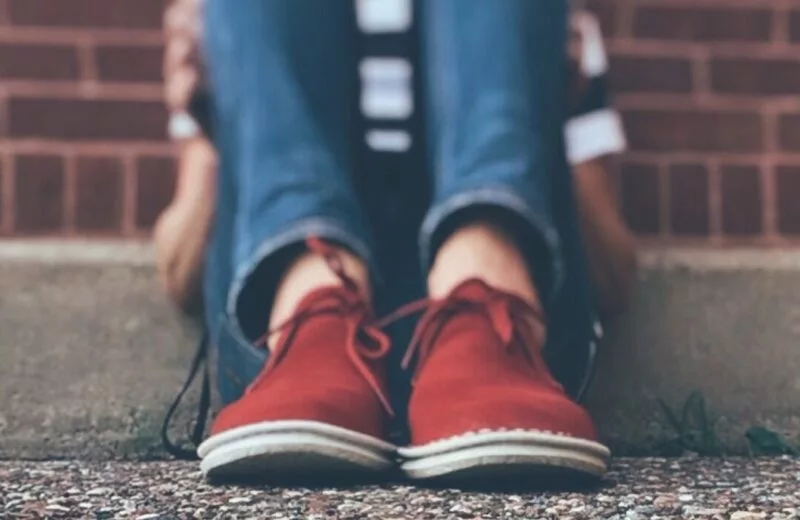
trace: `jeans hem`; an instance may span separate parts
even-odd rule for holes
[[[527,201],[512,192],[508,188],[495,186],[478,188],[461,192],[446,198],[432,207],[422,224],[419,237],[419,245],[423,272],[429,271],[433,258],[432,243],[437,231],[445,221],[459,211],[478,205],[486,205],[505,209],[520,217],[540,235],[547,250],[552,277],[548,284],[549,289],[542,299],[549,303],[553,302],[563,284],[564,268],[561,252],[560,238],[555,226],[549,222],[549,219],[533,209]]]
[[[261,243],[237,269],[229,290],[226,306],[226,311],[234,331],[241,337],[245,337],[237,312],[237,304],[242,291],[249,279],[266,259],[278,251],[292,245],[299,244],[311,236],[315,236],[321,239],[337,242],[350,250],[367,264],[371,276],[375,277],[373,283],[378,284],[378,273],[370,249],[365,241],[355,237],[344,225],[332,219],[315,217],[293,223]]]

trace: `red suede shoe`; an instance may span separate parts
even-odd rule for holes
[[[406,363],[416,360],[414,387],[409,406],[411,446],[397,451],[406,460],[402,467],[409,477],[416,479],[441,479],[450,481],[485,482],[487,477],[498,478],[512,477],[525,479],[562,474],[597,477],[605,472],[610,454],[608,449],[597,441],[594,425],[587,412],[571,400],[549,372],[541,353],[545,334],[541,312],[516,296],[494,289],[482,281],[475,279],[464,282],[445,299],[428,303],[426,312],[420,321],[406,357]]]
[[[343,281],[343,286],[322,288],[309,294],[299,305],[294,316],[279,328],[281,337],[265,368],[240,399],[222,410],[213,424],[210,437],[198,448],[202,471],[210,477],[308,478],[323,477],[327,474],[360,477],[377,474],[393,468],[396,448],[387,441],[392,412],[387,396],[385,357],[390,349],[390,339],[372,324],[371,312],[352,281],[344,273],[336,259],[329,257],[329,262]]]

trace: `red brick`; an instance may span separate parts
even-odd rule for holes
[[[780,145],[783,150],[796,151],[800,150],[800,114],[786,114],[779,117],[779,131]]]
[[[652,165],[641,163],[625,163],[620,170],[621,178],[621,194],[623,213],[630,226],[635,232],[645,234],[657,234],[660,230],[660,217],[661,199],[660,195],[658,169]]]
[[[22,155],[15,158],[16,169],[15,190],[15,215],[16,231],[26,234],[47,234],[59,232],[63,227],[64,193],[64,164],[61,157],[49,155]]]
[[[97,70],[99,79],[103,81],[124,82],[152,82],[156,83],[162,81],[162,72],[163,50],[161,46],[103,46],[96,49]]]
[[[28,26],[87,27],[108,28],[112,27],[125,28],[147,28],[156,29],[161,27],[165,0],[8,0],[9,17],[12,24]]]
[[[110,157],[82,157],[77,160],[77,193],[75,213],[75,226],[78,231],[103,232],[120,231],[122,222],[123,190],[123,165],[121,159]]]
[[[88,140],[106,140],[110,141],[131,140],[164,140],[166,136],[167,113],[164,104],[156,102],[62,99],[14,98],[9,100],[8,115],[8,135],[17,138],[45,138],[69,141]]]
[[[1,140],[7,137],[8,130],[7,117],[8,119],[7,101],[4,97],[0,96],[0,140]]]
[[[800,91],[800,59],[782,59],[716,58],[711,61],[711,79],[712,89],[718,92],[732,94],[773,95],[797,95]]]
[[[669,171],[670,209],[670,226],[673,233],[679,235],[707,235],[709,231],[709,177],[707,167],[697,164],[678,164],[670,167]]]
[[[613,92],[650,92],[685,93],[692,91],[692,63],[687,59],[673,58],[640,57],[616,55],[612,57],[611,72],[611,83]]]
[[[7,79],[63,80],[74,80],[79,78],[80,72],[77,51],[75,47],[63,45],[27,44],[15,43],[1,43],[0,48],[0,78]]]
[[[768,41],[771,37],[772,17],[771,10],[764,8],[747,8],[687,6],[653,6],[639,5],[636,9],[634,25],[634,34],[639,38],[699,41]]]
[[[791,11],[789,21],[790,25],[789,29],[790,33],[790,39],[793,41],[800,41],[800,9],[796,9]]]
[[[665,152],[680,151],[711,151],[758,152],[764,149],[762,122],[760,114],[753,112],[727,111],[709,111],[678,109],[674,110],[629,110],[625,112],[625,122],[631,148],[635,150],[661,151]]]
[[[736,236],[751,236],[761,234],[763,226],[763,207],[761,179],[759,168],[752,165],[724,165],[722,169],[721,187],[722,203],[722,230],[724,234]]]
[[[800,166],[781,166],[776,169],[776,183],[778,214],[778,227],[780,232],[792,235],[800,235],[800,193]]]
[[[5,194],[4,190],[5,182],[5,175],[11,174],[4,171],[4,162],[0,157],[0,231],[4,230],[5,222]],[[0,7],[3,5],[0,1]]]
[[[137,162],[137,188],[135,224],[139,229],[151,229],[157,218],[171,200],[175,189],[176,166],[174,160],[169,157],[142,157]]]

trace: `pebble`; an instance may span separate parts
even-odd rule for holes
[[[101,496],[110,494],[114,493],[112,489],[108,487],[100,487],[89,490],[86,493],[87,496]]]
[[[473,516],[473,512],[470,508],[463,505],[456,504],[448,510],[450,513],[454,513],[457,517],[462,518],[469,518]]]
[[[660,495],[662,496],[657,496],[653,502],[653,506],[657,508],[664,508],[669,507],[674,505],[675,501],[675,497],[668,495]]]
[[[719,515],[723,515],[724,511],[720,509],[707,508],[691,507],[686,507],[682,510],[685,516],[694,516],[705,517]]]
[[[760,513],[745,511],[736,511],[731,514],[730,520],[761,520],[766,518],[766,513]]]

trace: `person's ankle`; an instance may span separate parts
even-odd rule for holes
[[[538,306],[539,297],[525,258],[510,235],[500,227],[488,222],[475,222],[462,227],[452,234],[440,247],[428,276],[428,291],[431,298],[443,298],[460,284],[469,279],[478,278],[499,290],[514,294]]]
[[[343,284],[342,280],[335,274],[323,256],[312,252],[306,251],[293,260],[286,269],[276,289],[271,312],[269,325],[270,330],[291,318],[298,305],[307,295],[316,290],[324,287],[339,286]],[[370,302],[372,297],[368,270],[365,264],[356,256],[344,249],[337,248],[338,255],[345,273],[354,281],[361,295],[365,301]],[[268,346],[272,348],[277,338],[269,338]]]

